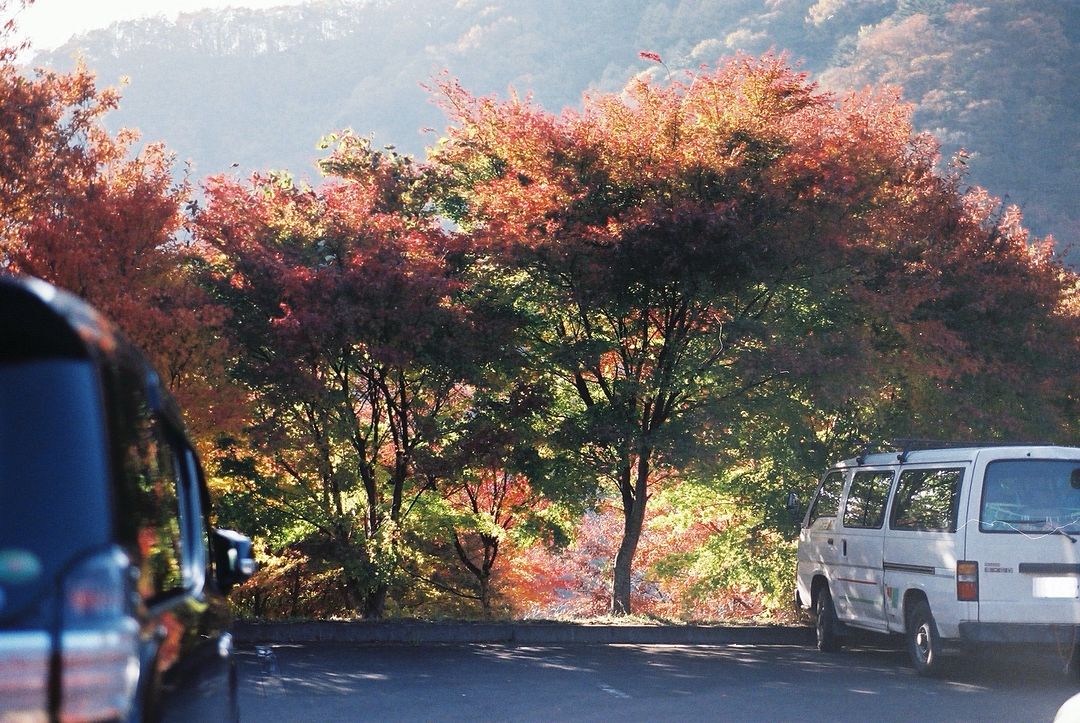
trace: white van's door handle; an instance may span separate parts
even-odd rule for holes
[[[847,541],[843,539],[842,544],[842,553],[845,557],[847,554]]]

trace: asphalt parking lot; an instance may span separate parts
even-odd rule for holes
[[[919,679],[908,665],[906,654],[894,645],[861,645],[837,654],[820,654],[812,645],[733,643],[718,645],[451,643],[340,643],[322,642],[244,644],[240,651],[241,708],[243,720],[277,721],[416,720],[479,721],[623,720],[864,721],[1051,720],[1059,706],[1080,687],[1061,672],[1060,662],[1052,655],[1033,654],[989,659],[953,658],[941,679]]]

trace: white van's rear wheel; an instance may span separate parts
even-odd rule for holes
[[[942,644],[928,601],[920,600],[909,610],[905,636],[909,655],[916,672],[922,676],[933,676],[941,671]]]
[[[820,652],[835,652],[841,649],[842,645],[838,631],[839,625],[835,609],[827,583],[820,590],[817,603],[817,620],[816,625],[817,647]]]

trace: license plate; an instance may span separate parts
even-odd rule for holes
[[[1033,582],[1033,596],[1037,598],[1080,598],[1080,578],[1069,576],[1067,577],[1034,577]]]

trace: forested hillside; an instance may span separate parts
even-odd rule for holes
[[[638,72],[675,76],[737,52],[783,51],[826,86],[837,90],[883,82],[902,86],[915,107],[915,125],[940,139],[946,161],[963,147],[970,180],[1023,207],[1027,224],[1039,235],[1052,233],[1063,243],[1080,238],[1080,214],[1074,199],[1080,184],[1078,108],[1080,93],[1073,79],[1080,68],[1080,6],[1068,0],[730,0],[590,0],[315,0],[305,5],[268,11],[226,10],[119,24],[75,38],[57,51],[36,57],[35,63],[66,69],[78,51],[106,85],[128,77],[121,108],[107,120],[111,127],[134,126],[193,162],[195,177],[228,170],[287,169],[299,177],[314,176],[320,137],[346,127],[417,156],[437,141],[447,122],[422,86],[444,68],[475,93],[507,95],[511,87],[551,111],[579,105],[583,91],[617,92]],[[653,66],[637,56],[642,49],[659,53],[666,66]]]

